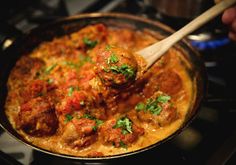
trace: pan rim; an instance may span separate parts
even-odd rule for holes
[[[41,148],[34,145],[29,142],[22,140],[18,138],[14,135],[0,122],[0,126],[10,135],[15,139],[20,142],[38,151],[62,158],[86,161],[110,160],[113,159],[122,158],[141,153],[156,147],[168,141],[183,131],[183,129],[187,127],[193,120],[195,118],[198,111],[196,110],[195,110],[194,114],[174,132],[170,135],[162,140],[155,143],[149,146],[133,151],[130,152],[113,155],[104,156],[98,157],[91,157],[75,156],[64,154],[58,153]],[[44,27],[51,26],[55,24],[69,21],[74,20],[78,20],[88,18],[96,19],[97,18],[121,18],[130,19],[135,21],[142,22],[146,24],[150,24],[158,27],[169,33],[173,33],[174,31],[173,29],[157,21],[156,21],[142,17],[129,14],[121,13],[85,13],[76,15],[68,17],[62,18],[61,18],[50,23],[37,27],[25,34],[28,35],[33,31],[37,29],[38,30]],[[199,52],[192,47],[189,42],[188,43],[186,39],[181,40],[187,48],[199,57],[201,57],[200,56]],[[202,95],[200,99],[195,101],[196,106],[192,106],[196,109],[199,109],[200,103],[203,98],[203,96]],[[204,91],[205,86],[200,86],[200,90]],[[206,82],[202,84],[206,85]]]

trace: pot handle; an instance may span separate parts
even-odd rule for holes
[[[12,44],[15,39],[23,34],[22,32],[13,26],[9,24],[6,22],[1,21],[0,32],[0,51],[3,51],[4,50]]]

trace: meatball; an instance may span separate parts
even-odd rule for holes
[[[135,142],[139,137],[140,136],[144,134],[144,129],[134,124],[129,118],[125,117],[126,118],[115,119],[111,119],[107,121],[102,125],[100,130],[101,136],[104,142],[105,143],[112,144],[116,147],[125,147]]]
[[[178,114],[176,108],[172,102],[170,101],[171,99],[171,97],[161,92],[156,92],[151,98],[147,99],[145,103],[141,103],[137,104],[135,108],[137,111],[138,117],[141,121],[148,122],[149,122],[159,127],[160,125],[161,127],[169,124],[174,121],[178,118]]]
[[[33,136],[46,136],[51,135],[55,133],[58,127],[58,120],[53,106],[45,99],[41,97],[40,97],[33,99],[24,104],[21,105],[21,108],[19,114],[19,128],[23,130],[24,132]]]
[[[133,54],[127,50],[120,47],[110,46],[112,45],[108,45],[105,47],[101,47],[101,49],[97,51],[96,62],[96,72],[106,86],[119,87],[125,86],[130,84],[135,80],[137,71],[137,62]]]
[[[64,129],[64,131],[62,137],[62,141],[73,148],[78,148],[85,147],[95,142],[97,137],[96,130],[94,129],[96,126],[96,122],[93,120],[92,120],[85,118],[77,119],[75,118],[71,120],[73,121],[68,122]]]
[[[135,36],[132,30],[130,29],[121,29],[123,30],[117,29],[112,29],[114,30],[110,31],[111,35],[113,35],[113,37],[109,38],[108,43],[109,41],[109,44],[122,46],[123,47],[129,49],[133,48],[135,44]]]
[[[45,95],[48,92],[54,89],[56,87],[53,85],[48,83],[48,82],[42,80],[36,79],[38,80],[34,80],[30,81],[26,87],[20,89],[20,95],[24,103],[25,102],[26,102],[34,98]]]
[[[11,74],[10,76],[10,80],[15,82],[8,87],[13,87],[17,88],[25,85],[31,80],[40,75],[40,71],[45,64],[45,63],[42,59],[29,57],[30,56],[22,56],[22,58],[18,61],[13,69]]]
[[[161,74],[154,75],[152,76],[147,84],[144,89],[144,93],[146,97],[150,97],[152,95],[158,90],[162,91],[168,94],[173,96],[174,95],[178,93],[182,88],[182,81],[179,75],[175,72],[171,70],[167,70],[160,73]]]
[[[107,27],[102,24],[98,24],[94,25],[91,25],[87,26],[79,31],[71,34],[70,37],[71,39],[73,44],[75,44],[75,47],[85,49],[89,49],[93,48],[98,44],[96,43],[101,43],[105,41],[107,36]]]

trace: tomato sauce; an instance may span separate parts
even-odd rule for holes
[[[108,27],[103,24],[90,25],[70,34],[42,43],[30,53],[22,56],[17,62],[10,75],[8,82],[8,95],[5,107],[9,120],[18,133],[31,143],[39,147],[53,152],[76,156],[95,157],[114,155],[138,150],[151,145],[168,137],[181,127],[185,120],[191,105],[191,101],[195,99],[194,90],[194,85],[187,71],[190,67],[181,50],[175,47],[172,48],[163,56],[147,71],[143,73],[144,61],[139,55],[133,53],[159,40],[153,34],[146,31]]]

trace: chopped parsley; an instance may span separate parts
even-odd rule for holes
[[[73,92],[76,90],[80,90],[78,86],[74,87],[75,86],[72,86],[68,88],[68,96],[72,96]]]
[[[94,117],[89,114],[85,114],[82,116],[82,118],[86,118],[91,120],[95,120],[96,124],[97,125],[93,127],[93,130],[96,131],[98,127],[102,124],[103,124],[103,121],[98,119]]]
[[[126,64],[124,64],[120,66],[110,66],[110,69],[113,73],[118,74],[122,74],[124,75],[126,79],[130,79],[135,77],[135,72],[134,68],[133,68],[130,66]]]
[[[54,79],[50,78],[46,81],[50,84],[52,84],[54,81]]]
[[[138,103],[135,108],[137,111],[140,111],[145,109],[145,104],[141,102],[142,103]]]
[[[83,40],[84,44],[89,48],[93,48],[97,45],[98,41],[97,40],[93,41],[86,37],[84,37]]]
[[[110,54],[112,55],[107,59],[107,64],[109,64],[113,63],[113,64],[118,62],[119,60],[115,53]]]
[[[127,149],[127,145],[121,140],[119,143],[120,147]]]
[[[118,66],[110,66],[110,69],[112,72],[117,74],[120,73],[120,70]]]
[[[157,98],[158,102],[164,103],[168,102],[171,98],[170,96],[166,95],[162,95]]]
[[[162,110],[162,108],[158,103],[158,99],[154,100],[152,99],[148,99],[147,102],[146,106],[146,110],[155,115],[159,115]]]
[[[83,115],[82,118],[85,118],[93,120],[96,119],[95,117],[91,116],[91,115],[86,113],[86,114]]]
[[[66,117],[65,121],[66,123],[72,120],[73,118],[74,117],[69,114],[66,114],[65,117]]]
[[[45,69],[45,73],[48,74],[58,65],[56,64],[52,64],[54,65],[49,66]]]
[[[108,44],[107,46],[106,44],[105,50],[108,51],[110,50],[112,46]]]
[[[146,101],[146,104],[145,104],[141,102],[136,105],[135,108],[137,111],[141,111],[141,110],[145,111],[149,111],[151,113],[155,115],[159,115],[161,113],[162,109],[162,108],[159,103],[167,103],[171,98],[170,96],[166,95],[162,95],[160,96],[159,96],[155,99],[153,99],[151,98]]]
[[[121,117],[123,118],[118,119],[116,123],[113,127],[114,128],[121,128],[122,130],[122,134],[125,134],[123,135],[130,133],[132,133],[132,122],[129,118],[125,117]]]

